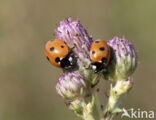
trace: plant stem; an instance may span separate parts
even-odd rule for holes
[[[96,120],[92,114],[90,113],[91,114],[86,114],[84,118],[84,120]]]
[[[130,79],[125,79],[121,80],[118,80],[112,88],[112,84],[110,90],[110,94],[107,105],[103,113],[104,117],[104,119],[102,120],[110,120],[110,119],[112,120],[114,115],[116,115],[114,114],[119,112],[123,111],[119,108],[117,103],[121,95],[128,92],[131,88],[132,86],[132,80]]]
[[[99,108],[98,99],[96,95],[92,96],[93,97],[92,100],[92,104],[91,102],[92,106],[90,109],[90,107],[86,107],[86,108],[83,113],[84,119],[85,120],[100,120],[100,113],[101,115],[100,111],[101,112]],[[87,106],[89,106],[88,104]]]

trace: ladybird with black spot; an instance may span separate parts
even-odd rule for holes
[[[97,73],[101,71],[106,71],[106,68],[110,60],[110,49],[106,42],[102,40],[96,40],[94,41],[93,41],[90,47],[90,58],[92,62],[91,65],[94,72]]]
[[[66,44],[66,43],[59,39],[54,39],[56,40],[51,40],[46,43],[45,45],[44,52],[47,59],[51,64],[57,67],[61,67],[62,69],[67,70],[74,68],[76,65],[76,60],[72,51],[73,50],[70,50]]]

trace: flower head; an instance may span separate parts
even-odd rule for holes
[[[92,43],[92,39],[88,34],[86,29],[81,25],[79,21],[73,21],[70,16],[70,19],[69,17],[65,23],[65,21],[61,21],[59,26],[56,31],[56,38],[63,40],[68,46],[71,50],[72,49],[75,54],[78,58],[78,62],[79,66],[86,66],[90,64],[89,56],[89,52],[90,44]]]
[[[59,95],[60,95],[64,98],[69,100],[71,99],[75,99],[75,98],[83,96],[85,92],[86,88],[86,82],[83,77],[82,75],[81,77],[81,75],[77,73],[72,72],[70,73],[66,73],[61,76],[58,81],[56,85],[56,89]]]
[[[122,37],[123,38],[115,37],[111,40],[107,42],[109,43],[107,43],[110,47],[112,51],[111,50],[112,54],[111,56],[112,58],[110,64],[108,67],[108,73],[104,75],[107,79],[120,80],[127,78],[133,73],[136,68],[137,64],[137,60],[135,50],[133,46],[126,38]]]

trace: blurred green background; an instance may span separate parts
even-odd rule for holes
[[[54,67],[48,63],[44,56],[44,45],[46,41],[56,38],[53,35],[56,28],[56,24],[59,24],[59,21],[64,19],[69,16],[75,19],[79,18],[84,27],[88,29],[89,34],[95,39],[101,38],[107,41],[115,36],[121,36],[123,35],[133,43],[138,54],[138,68],[133,76],[134,82],[134,86],[131,92],[122,98],[122,106],[126,108],[140,108],[143,110],[156,110],[156,62],[156,6],[156,0],[86,0],[13,0],[0,0],[0,120],[78,120],[72,112],[67,109],[61,97],[58,96],[55,90],[55,84],[58,78],[63,72],[59,69]],[[101,96],[101,100],[105,101],[104,88],[102,88]],[[102,82],[99,86],[105,86]]]

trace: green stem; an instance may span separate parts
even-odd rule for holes
[[[107,105],[103,113],[104,119],[101,120],[110,120],[111,117],[114,116],[115,113],[123,111],[117,106],[117,103],[121,95],[128,92],[131,88],[132,86],[131,82],[133,82],[129,79],[130,80],[123,79],[125,80],[118,80],[114,86],[114,87],[111,86],[110,90],[110,94]]]
[[[110,91],[110,96],[108,100],[107,106],[105,110],[105,112],[112,112],[114,108],[117,103],[120,96],[117,94],[116,95],[116,90],[115,92],[112,88]]]
[[[99,111],[98,100],[95,96],[91,96],[93,97],[92,100],[91,107],[86,107],[86,108],[83,113],[84,119],[85,120],[100,120],[100,112],[102,111]],[[87,106],[89,106],[88,104]]]
[[[119,97],[118,95],[114,95],[110,96],[106,107],[103,113],[104,117],[105,118],[101,120],[110,120],[110,119],[112,116],[113,115],[113,111],[118,101]],[[115,91],[110,91],[113,92]]]
[[[100,117],[101,119],[102,115],[102,112],[101,105],[98,94],[96,92],[95,95],[95,104],[97,108],[99,118]]]
[[[96,120],[93,115],[93,114],[90,113],[90,114],[83,115],[85,116],[84,119],[85,120]]]

